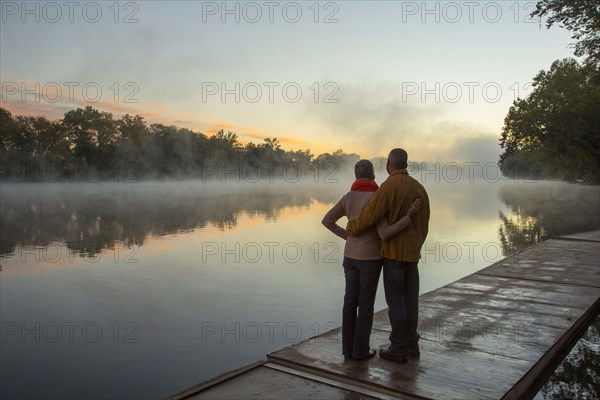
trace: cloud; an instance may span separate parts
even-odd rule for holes
[[[140,104],[125,102],[125,97],[120,96],[115,99],[112,92],[100,86],[100,93],[93,88],[88,91],[88,100],[81,85],[71,86],[55,83],[44,83],[29,79],[19,79],[8,82],[3,82],[0,87],[1,105],[15,115],[32,116],[38,116],[42,115],[50,119],[61,119],[65,113],[76,108],[90,106],[97,109],[119,115],[139,113]]]
[[[281,135],[274,133],[265,132],[264,129],[250,126],[231,121],[219,119],[213,116],[202,116],[190,112],[188,115],[194,118],[183,121],[177,121],[179,126],[184,126],[209,135],[213,135],[220,130],[229,131],[237,133],[241,143],[244,144],[250,142],[261,142],[266,138],[277,138],[281,143],[283,148],[287,150],[309,149],[314,153],[330,152],[332,149],[319,143],[291,136]]]
[[[360,83],[340,83],[339,103],[333,104],[307,103],[303,111],[304,117],[313,119],[314,124],[323,128],[323,140],[332,143],[338,143],[338,148],[359,153],[362,157],[386,156],[391,148],[402,147],[408,151],[411,159],[421,161],[454,161],[458,162],[471,161],[496,161],[500,152],[497,133],[477,126],[467,121],[455,120],[452,116],[453,104],[431,103],[423,103],[416,101],[403,101],[401,89],[397,83],[379,82],[367,85],[364,80]]]

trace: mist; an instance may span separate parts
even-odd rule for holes
[[[45,246],[54,241],[66,242],[73,252],[94,254],[119,242],[127,244],[143,245],[149,236],[163,236],[198,230],[211,226],[222,230],[235,229],[240,215],[257,216],[266,221],[277,222],[281,210],[292,208],[308,211],[314,204],[332,205],[349,190],[354,178],[352,169],[339,170],[335,175],[297,181],[276,180],[272,181],[250,182],[229,175],[229,180],[206,182],[198,179],[145,181],[131,183],[95,182],[1,184],[0,204],[1,244],[0,254],[6,255],[14,252],[17,246]],[[509,211],[499,211],[499,225],[505,231],[532,227],[512,226],[524,218],[535,223],[540,239],[578,231],[600,229],[600,187],[554,182],[517,182],[506,180],[468,180],[466,173],[460,181],[445,181],[443,174],[415,169],[411,174],[422,182],[429,194],[432,211],[432,234],[440,221],[435,220],[436,215],[458,219],[489,219],[490,209],[501,209],[503,203]],[[376,181],[381,184],[389,175],[380,169],[376,174]],[[318,227],[320,223],[317,215],[314,225]],[[503,226],[510,222],[512,227]]]
[[[494,132],[468,121],[458,119],[452,114],[453,110],[448,104],[431,102],[425,103],[409,98],[403,100],[401,85],[390,82],[369,82],[368,86],[362,83],[348,83],[340,84],[339,104],[323,104],[307,103],[303,115],[314,122],[316,126],[324,126],[324,136],[329,140],[338,140],[340,149],[363,149],[360,155],[373,154],[385,157],[392,148],[401,147],[408,151],[409,160],[425,162],[498,162],[500,151],[498,140],[499,132]]]

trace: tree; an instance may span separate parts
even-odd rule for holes
[[[358,154],[352,153],[345,153],[341,148],[331,153],[322,153],[313,160],[313,168],[317,168],[319,172],[324,172],[326,176],[333,178],[338,176],[339,173],[347,173],[353,171],[354,165],[360,158]]]
[[[14,121],[12,115],[9,111],[5,109],[0,107],[0,154],[3,154],[7,152],[11,146],[11,134],[14,130]]]
[[[120,146],[124,146],[129,151],[133,153],[138,153],[142,149],[149,137],[146,124],[143,117],[139,116],[140,115],[133,116],[126,114],[116,123],[120,132]]]
[[[501,155],[500,165],[502,172],[507,176],[522,175],[525,170],[534,173],[535,177],[573,180],[580,179],[592,182],[600,182],[600,103],[600,73],[599,66],[590,63],[583,65],[572,59],[554,61],[549,71],[542,70],[533,80],[534,91],[525,99],[517,99],[510,108],[505,120],[500,143],[505,152]]]
[[[286,161],[296,164],[299,169],[302,169],[303,173],[307,174],[310,168],[311,163],[314,157],[314,156],[309,149],[304,149],[306,150],[289,151],[286,153],[288,160]]]
[[[116,158],[115,162],[118,176],[124,176],[124,179],[134,179],[144,174],[147,170],[147,163],[143,156],[145,148],[150,138],[146,123],[142,117],[138,115],[134,116],[127,114],[117,121],[117,128],[119,132],[119,141],[117,145],[115,156]]]
[[[67,139],[64,126],[57,121],[51,121],[43,117],[23,116],[12,117],[11,113],[4,109],[0,108],[0,153],[2,157],[2,170],[3,178],[7,178],[12,175],[18,177],[22,180],[39,180],[43,173],[46,178],[59,179],[70,152],[69,143]]]
[[[600,2],[597,0],[541,0],[537,2],[535,10],[531,14],[532,17],[548,17],[546,24],[548,29],[556,23],[572,32],[572,38],[578,41],[574,45],[574,54],[577,56],[586,56],[588,61],[596,64],[600,63]]]
[[[240,153],[242,148],[238,140],[237,134],[230,132],[225,133],[222,129],[209,138],[209,144],[212,156],[212,161],[217,163],[221,167],[228,165],[236,167],[239,160]]]
[[[74,159],[76,166],[82,167],[93,166],[98,168],[102,171],[107,171],[113,168],[113,159],[118,137],[117,123],[112,117],[111,113],[99,111],[89,106],[84,109],[79,108],[65,113],[62,123],[67,130],[73,151]]]

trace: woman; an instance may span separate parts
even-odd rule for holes
[[[345,229],[338,225],[336,221],[345,216],[350,220],[354,219],[378,188],[375,178],[373,164],[367,160],[359,160],[355,166],[355,179],[350,191],[343,196],[340,200],[324,217],[322,221],[323,225],[340,237],[346,240],[343,264],[345,276],[345,290],[342,327],[342,351],[345,359],[362,360],[370,358],[376,354],[375,350],[370,349],[369,340],[372,326],[375,296],[383,262],[380,251],[380,241],[389,239],[412,223],[410,217],[417,212],[421,205],[421,199],[416,199],[411,205],[406,216],[391,224],[384,220],[380,221],[376,228],[371,229],[357,236],[349,237]]]

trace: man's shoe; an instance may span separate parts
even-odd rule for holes
[[[418,341],[411,343],[408,344],[407,355],[412,358],[419,359],[420,357],[420,349],[418,343]]]
[[[375,356],[377,353],[375,350],[371,349],[370,349],[367,355],[363,357],[359,358],[354,358],[355,361],[359,361],[369,359]]]
[[[380,348],[379,353],[380,357],[387,360],[396,362],[402,364],[407,363],[407,356],[404,354],[397,353],[392,351],[391,346],[387,348]]]
[[[407,352],[407,356],[414,359],[420,359],[420,351],[414,351],[408,350]]]

